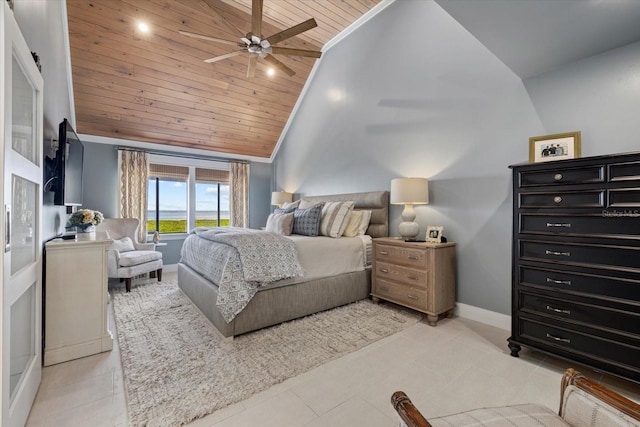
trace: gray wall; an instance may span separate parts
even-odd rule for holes
[[[420,225],[445,225],[445,236],[458,243],[458,302],[506,314],[510,313],[511,190],[509,165],[527,161],[528,138],[532,136],[580,130],[582,134],[582,156],[638,151],[637,134],[637,113],[640,109],[637,72],[640,67],[640,42],[608,52],[522,82],[484,47],[435,3],[428,1],[398,1],[327,53],[274,162],[274,187],[302,194],[312,194],[389,189],[391,179],[400,176],[421,176],[429,178],[431,205],[416,208]],[[402,207],[391,206],[392,231],[395,236]]]
[[[30,49],[39,55],[44,83],[43,98],[44,120],[44,129],[43,154],[50,157],[54,157],[55,153],[51,148],[51,139],[58,139],[58,125],[65,118],[73,119],[70,97],[64,39],[64,24],[66,17],[63,13],[64,2],[47,0],[14,1],[14,15]],[[42,227],[42,241],[46,240],[64,231],[64,226],[67,217],[65,207],[53,206],[53,193],[47,191],[43,198]]]

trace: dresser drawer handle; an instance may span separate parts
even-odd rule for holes
[[[562,202],[562,200],[563,200],[561,196],[555,196],[553,200],[554,202],[558,204]]]
[[[414,295],[408,294],[407,296],[408,298],[414,300],[416,300],[420,299],[418,297]]]
[[[389,273],[389,270],[385,268],[381,268],[381,269],[380,271],[384,273]]]
[[[567,285],[571,285],[572,282],[569,280],[558,280],[546,277],[546,282],[551,283]]]
[[[547,223],[546,226],[549,227],[556,227],[571,228],[571,223]]]
[[[421,259],[417,256],[410,255],[409,257],[408,255],[408,259],[413,260],[417,260]]]
[[[380,255],[388,255],[388,252],[384,251],[380,251],[380,253],[379,251]]]
[[[566,309],[561,309],[553,307],[549,305],[547,305],[546,308],[546,310],[555,312],[556,313],[564,314],[569,315],[571,314],[571,311]]]
[[[570,252],[561,252],[555,251],[545,250],[545,255],[565,256],[570,256]]]
[[[561,342],[569,344],[571,343],[571,340],[567,338],[562,338],[554,336],[548,333],[546,334],[546,338],[551,339],[555,341]]]
[[[418,277],[412,276],[407,276],[407,279],[414,280],[414,281],[418,281],[419,279]]]
[[[559,181],[563,179],[563,175],[560,173],[558,173],[554,175],[554,179],[555,181]]]

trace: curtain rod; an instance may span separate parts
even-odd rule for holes
[[[250,162],[245,160],[238,160],[234,159],[222,158],[211,156],[199,156],[184,154],[168,151],[159,150],[139,149],[123,146],[115,146],[115,150],[136,151],[140,151],[145,152],[149,154],[161,155],[184,158],[202,160],[206,160],[222,162],[231,163],[239,163],[250,164]]]

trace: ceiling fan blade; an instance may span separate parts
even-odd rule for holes
[[[256,66],[258,57],[257,55],[251,55],[249,59],[249,62],[247,72],[247,77],[250,78],[254,77],[255,75]]]
[[[240,29],[232,24],[219,13],[219,10],[222,9],[222,5],[223,3],[219,0],[200,0],[199,3],[204,8],[208,8],[213,10],[220,19],[227,27],[233,31],[239,33],[237,34],[242,37],[246,34],[240,30]]]
[[[267,55],[263,58],[277,69],[281,71],[290,76],[296,75],[295,74],[295,73],[292,69],[288,67],[271,55]]]
[[[241,50],[240,51],[236,51],[232,52],[212,58],[204,60],[204,62],[209,63],[217,62],[218,61],[236,56],[246,52],[247,51]]]
[[[299,56],[308,57],[320,58],[322,53],[319,51],[315,51],[299,49],[279,47],[275,46],[271,46],[271,53],[276,54],[295,55]]]
[[[312,18],[299,24],[284,30],[271,36],[266,38],[272,45],[284,40],[302,33],[313,28],[317,27],[316,20]]]
[[[252,24],[251,29],[252,33],[260,37],[261,37],[263,6],[263,0],[252,0]]]
[[[226,44],[236,46],[243,46],[237,42],[221,39],[208,36],[189,32],[180,30],[179,33],[190,37],[195,38]]]

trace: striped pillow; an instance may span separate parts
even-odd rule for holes
[[[342,236],[347,225],[352,210],[353,210],[355,203],[354,201],[348,201],[344,202],[326,202],[322,209],[322,215],[320,227],[320,234],[326,236],[337,238]]]

